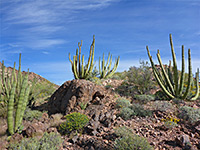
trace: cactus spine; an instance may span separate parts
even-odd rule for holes
[[[7,103],[7,118],[8,130],[11,135],[15,133],[21,125],[24,113],[28,100],[30,89],[30,87],[28,83],[28,79],[29,69],[27,74],[22,76],[21,69],[21,55],[20,53],[19,60],[19,66],[18,75],[16,78],[15,65],[16,64],[15,62],[12,73],[10,77],[7,70],[7,77],[5,80],[5,70],[4,61],[2,61],[2,74],[0,77],[0,87],[0,94],[4,96],[3,98],[4,98],[5,103]],[[14,106],[17,105],[16,113],[15,116],[15,120],[14,117]]]
[[[111,56],[109,52],[108,58],[106,64],[105,63],[104,55],[103,53],[103,57],[102,62],[100,57],[99,59],[99,67],[100,79],[105,79],[111,77],[115,72],[117,68],[119,63],[119,58],[121,57],[118,57],[115,61],[113,68],[111,70],[112,58],[112,54]]]
[[[186,99],[188,94],[190,91],[190,89],[192,81],[193,76],[192,75],[191,55],[190,48],[188,51],[188,66],[189,74],[188,78],[186,91],[183,93],[184,82],[185,76],[185,65],[184,50],[184,46],[182,46],[182,68],[180,78],[179,80],[179,75],[177,67],[175,51],[174,50],[172,39],[172,35],[170,33],[170,43],[173,61],[173,67],[171,71],[171,61],[169,67],[165,69],[163,66],[161,59],[159,50],[158,49],[157,56],[158,60],[160,65],[162,74],[159,72],[155,66],[151,56],[149,50],[148,46],[146,47],[151,64],[153,72],[154,75],[159,85],[166,95],[170,98],[179,98]],[[195,96],[190,100],[195,100],[198,98],[199,92],[199,69],[196,74],[196,80],[198,80],[196,83],[196,92]],[[168,75],[167,73],[166,71],[168,71]]]
[[[93,41],[90,47],[90,51],[88,61],[86,65],[84,65],[84,55],[82,55],[82,60],[81,58],[81,54],[82,40],[81,43],[78,43],[78,47],[79,47],[76,51],[76,55],[73,56],[73,61],[71,60],[70,53],[69,54],[69,59],[71,63],[72,67],[72,71],[74,75],[75,79],[87,79],[92,72],[94,65],[94,56],[95,40],[95,36],[93,36]]]

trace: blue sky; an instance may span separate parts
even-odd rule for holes
[[[22,65],[23,71],[30,67],[30,71],[34,72],[57,84],[61,84],[66,81],[73,79],[73,76],[68,58],[68,53],[74,54],[80,40],[83,40],[82,52],[87,59],[89,48],[94,34],[96,38],[95,59],[98,63],[99,58],[104,52],[107,57],[109,51],[112,53],[114,58],[120,55],[120,63],[117,71],[122,71],[127,70],[131,66],[138,66],[140,59],[144,60],[148,60],[146,49],[146,45],[148,45],[156,62],[156,50],[160,49],[162,59],[165,64],[171,57],[169,41],[169,34],[172,33],[174,45],[176,52],[179,66],[180,66],[181,44],[185,45],[185,52],[187,58],[187,48],[191,49],[192,56],[193,72],[200,66],[200,0],[50,0],[46,1],[42,0],[1,0],[0,3],[0,60],[5,60],[6,66],[13,66],[13,62],[18,60],[19,53],[22,53]]]

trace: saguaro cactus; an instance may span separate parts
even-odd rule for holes
[[[70,53],[69,54],[69,59],[71,63],[72,69],[72,71],[74,75],[75,79],[87,79],[92,72],[94,65],[94,54],[95,40],[95,36],[93,36],[93,41],[90,47],[90,51],[88,61],[86,65],[84,65],[84,55],[82,55],[82,60],[81,58],[81,54],[82,40],[81,43],[78,43],[78,47],[76,51],[76,55],[73,56],[73,61],[71,60]]]
[[[161,72],[156,68],[152,59],[152,57],[150,54],[148,46],[146,46],[147,52],[148,52],[148,56],[150,60],[153,72],[156,79],[161,88],[168,97],[173,99],[174,98],[179,98],[186,99],[188,94],[190,91],[191,85],[193,78],[192,74],[191,55],[190,49],[188,49],[188,66],[189,74],[187,83],[187,87],[184,93],[183,91],[185,75],[185,65],[184,50],[184,46],[182,46],[182,67],[181,74],[179,75],[177,67],[176,58],[172,40],[172,36],[170,33],[170,43],[173,61],[173,66],[171,69],[171,62],[170,65],[169,64],[168,68],[164,68],[163,64],[162,63],[159,50],[158,49],[157,56],[161,68]],[[191,100],[195,100],[198,98],[199,92],[199,69],[196,74],[196,87],[197,87],[195,96],[192,98],[191,99]]]
[[[111,77],[115,72],[117,68],[119,63],[119,57],[120,59],[119,55],[118,57],[115,61],[113,68],[111,70],[112,58],[112,54],[111,56],[109,52],[108,58],[106,64],[105,63],[104,55],[103,53],[103,57],[102,62],[100,57],[99,59],[99,67],[100,79],[105,79]]]
[[[7,104],[7,117],[8,131],[11,135],[15,133],[21,125],[25,109],[26,109],[26,107],[29,95],[30,89],[30,87],[28,83],[28,79],[29,69],[27,73],[27,74],[22,76],[21,69],[21,55],[20,53],[19,60],[19,64],[18,77],[16,77],[15,66],[16,63],[14,63],[14,65],[13,70],[11,75],[8,75],[8,70],[7,73],[7,78],[5,78],[5,68],[3,60],[2,63],[2,74],[0,77],[0,87],[0,95],[1,93],[4,97],[4,99]],[[16,113],[15,115],[14,114],[15,104],[16,106],[17,104]],[[14,115],[15,117],[15,119],[14,120]]]

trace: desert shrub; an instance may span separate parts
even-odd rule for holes
[[[123,72],[115,72],[113,76],[109,77],[112,79],[121,80],[125,80],[127,76],[127,72],[125,71]]]
[[[36,110],[32,110],[29,108],[28,107],[25,111],[24,116],[23,118],[28,121],[33,121],[33,119],[35,119],[39,120],[41,118],[43,113],[40,111]]]
[[[167,129],[171,129],[176,127],[179,125],[177,123],[181,120],[173,117],[168,117],[165,119],[160,120],[163,122],[164,122],[164,127]]]
[[[116,101],[116,107],[119,108],[127,107],[131,105],[130,101],[124,98],[118,98]]]
[[[134,111],[133,116],[138,116],[142,117],[151,116],[152,115],[152,111],[148,110],[145,110],[143,106],[139,104],[133,104],[129,107]]]
[[[73,131],[77,131],[75,132],[82,130],[85,125],[89,122],[89,118],[84,114],[82,114],[78,112],[74,112],[65,116],[66,118],[66,122],[62,123],[59,127],[59,131],[63,134],[68,134]]]
[[[173,109],[174,108],[172,104],[170,102],[166,101],[156,101],[153,103],[153,107],[155,111],[156,110],[163,112],[166,112]]]
[[[131,108],[127,107],[125,107],[121,109],[120,112],[119,116],[120,116],[125,120],[131,119],[132,115],[133,117],[134,112]]]
[[[200,120],[200,109],[196,109],[188,106],[183,106],[180,108],[179,117],[185,121],[189,122],[190,123],[194,123]]]
[[[107,89],[113,88],[113,86],[109,84],[104,87]]]
[[[133,85],[135,90],[136,90],[138,94],[144,94],[148,93],[151,89],[155,88],[155,84],[153,80],[152,81],[153,77],[152,72],[150,69],[149,65],[147,61],[146,62],[144,61],[140,61],[140,67],[130,67],[128,73],[127,71],[128,83],[129,83]]]
[[[127,136],[131,134],[133,134],[133,133],[132,129],[125,126],[121,126],[123,127],[118,127],[114,129],[114,132],[118,137]]]
[[[56,88],[55,84],[52,83],[48,81],[40,81],[40,82],[35,80],[32,82],[32,86],[29,98],[30,99],[29,102],[28,106],[31,107],[33,107],[34,104],[37,100],[46,98],[47,97],[52,95],[56,89]]]
[[[121,85],[116,88],[115,87],[115,92],[119,93],[121,96],[125,96],[129,97],[130,95],[132,98],[135,93],[135,90],[133,85],[130,84],[126,81],[124,81]]]
[[[102,85],[102,80],[97,77],[93,77],[89,78],[89,80],[90,81],[98,85]]]
[[[40,149],[43,150],[58,150],[60,149],[59,145],[60,146],[62,142],[61,136],[57,133],[55,133],[51,132],[50,134],[46,133],[44,134],[42,138],[41,138],[39,142],[40,142]]]
[[[138,99],[140,103],[146,103],[150,101],[155,100],[155,97],[151,95],[149,95],[143,94],[145,95],[136,95],[134,96],[137,101]]]
[[[120,127],[116,130],[115,131],[116,135],[117,135],[120,137],[115,140],[115,149],[120,150],[153,150],[153,149],[145,138],[139,136],[132,133],[131,130],[126,127]]]
[[[123,107],[120,111],[119,116],[120,116],[125,120],[131,119],[132,116],[136,116],[143,117],[150,116],[152,115],[152,111],[148,110],[145,110],[143,106],[139,104],[133,104],[128,107]]]
[[[59,150],[62,142],[61,136],[59,134],[52,132],[51,133],[47,134],[49,133],[44,133],[43,137],[39,140],[35,138],[25,139],[24,137],[20,143],[10,144],[8,148],[10,150]]]
[[[160,90],[158,91],[153,95],[155,95],[155,99],[158,100],[168,100],[169,99],[163,91]]]

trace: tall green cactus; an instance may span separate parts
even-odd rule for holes
[[[93,41],[90,47],[90,51],[88,61],[86,65],[84,65],[84,55],[82,55],[82,60],[81,58],[81,54],[82,40],[81,43],[78,43],[78,47],[76,51],[76,55],[73,56],[73,61],[71,60],[70,53],[69,54],[69,59],[71,63],[72,69],[72,71],[74,75],[75,79],[87,79],[92,72],[94,65],[94,56],[95,40],[95,36],[93,36]]]
[[[108,58],[106,64],[105,63],[104,55],[103,53],[103,57],[102,62],[100,57],[99,59],[99,67],[100,79],[105,79],[111,77],[115,72],[117,68],[119,63],[119,58],[121,57],[118,57],[115,61],[113,68],[111,70],[112,58],[112,54],[111,57],[109,52]]]
[[[21,70],[21,55],[20,53],[19,60],[19,64],[18,77],[16,77],[15,66],[16,63],[14,63],[14,65],[13,70],[11,75],[8,75],[8,70],[7,73],[7,77],[5,77],[5,70],[4,61],[2,61],[2,74],[0,77],[0,94],[3,95],[7,104],[7,117],[8,131],[11,135],[15,133],[21,125],[24,113],[28,100],[30,89],[30,87],[28,83],[28,79],[29,69],[28,72],[26,75],[22,75]],[[15,105],[17,105],[15,117],[15,119],[14,120]]]
[[[161,72],[156,68],[149,51],[149,49],[147,45],[146,47],[148,54],[148,56],[150,60],[153,72],[156,79],[161,88],[168,97],[173,99],[174,98],[179,98],[186,99],[190,91],[191,85],[193,78],[192,74],[191,55],[190,49],[188,49],[188,66],[189,74],[187,83],[187,87],[185,92],[183,92],[184,83],[185,75],[185,65],[184,50],[184,46],[182,46],[182,68],[180,76],[177,68],[176,57],[173,45],[172,39],[172,35],[170,33],[170,43],[173,61],[173,66],[171,70],[171,62],[168,68],[164,68],[162,63],[159,50],[158,49],[157,55],[158,61],[160,65],[161,69]],[[199,92],[199,69],[196,74],[196,78],[197,82],[196,83],[196,87],[197,87],[195,96],[191,98],[191,100],[195,100],[198,98]]]

